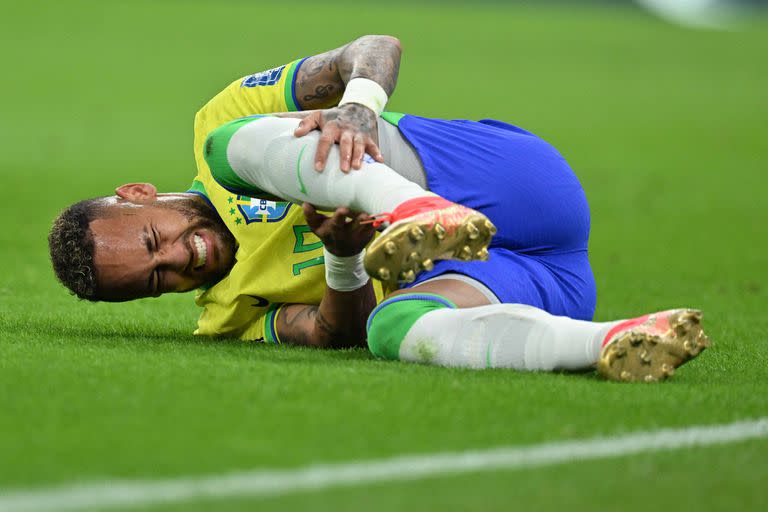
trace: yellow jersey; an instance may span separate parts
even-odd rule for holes
[[[283,304],[320,304],[326,286],[322,243],[311,231],[304,218],[300,205],[232,193],[221,186],[214,180],[204,157],[204,145],[208,134],[221,125],[246,116],[299,110],[294,91],[296,73],[303,60],[297,60],[283,66],[235,80],[197,112],[194,123],[194,154],[198,172],[189,191],[203,196],[216,211],[238,243],[233,269],[220,281],[197,292],[196,303],[203,308],[195,334],[280,343],[274,324]],[[373,280],[377,301],[384,297],[380,283]]]

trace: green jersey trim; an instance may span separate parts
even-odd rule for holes
[[[284,88],[284,97],[286,106],[288,111],[299,111],[301,110],[298,105],[298,101],[295,95],[295,83],[297,71],[306,58],[291,62],[288,67]]]
[[[276,330],[276,322],[277,314],[282,304],[277,303],[269,306],[265,318],[264,332],[266,341],[273,344],[281,344]]]
[[[245,125],[266,116],[262,115],[254,115],[232,121],[217,128],[209,134],[204,145],[204,157],[215,181],[231,192],[251,196],[265,193],[258,188],[242,179],[234,170],[229,163],[227,155],[227,149],[230,141],[235,132]]]
[[[390,124],[397,127],[400,121],[406,114],[394,112],[381,112],[383,113],[379,116]]]
[[[203,183],[198,180],[194,180],[191,185],[187,192],[190,193],[195,193],[203,196],[208,199],[208,194]]]

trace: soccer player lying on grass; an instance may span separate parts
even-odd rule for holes
[[[398,40],[382,36],[366,36],[335,50],[235,81],[199,111],[195,120],[195,154],[199,172],[187,194],[159,194],[149,183],[119,186],[116,196],[83,201],[65,210],[55,221],[49,239],[54,268],[59,279],[82,299],[116,301],[197,289],[197,303],[204,308],[195,333],[327,347],[366,346],[379,357],[450,366],[531,370],[580,370],[596,366],[606,379],[654,381],[665,377],[708,345],[697,310],[678,309],[616,322],[591,323],[597,295],[587,253],[590,218],[584,191],[566,162],[552,146],[527,131],[499,121],[447,121],[381,111],[395,85],[400,56]],[[333,106],[338,108],[308,113],[265,114]],[[388,226],[371,242],[375,226]]]

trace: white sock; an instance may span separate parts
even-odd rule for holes
[[[603,340],[611,328],[620,322],[596,323],[552,315],[535,307],[517,304],[499,304],[463,309],[441,309],[429,312],[420,317],[409,330],[399,348],[399,360],[428,363],[451,367],[486,368],[511,368],[521,370],[578,370],[590,368],[596,364],[601,350]]]
[[[406,179],[384,164],[371,160],[364,162],[361,169],[345,173],[340,170],[339,145],[332,145],[324,172],[314,171],[314,158],[320,135],[317,130],[301,138],[294,137],[293,132],[299,123],[298,119],[266,117],[244,125],[233,134],[227,147],[227,158],[230,165],[240,178],[258,188],[283,199],[298,203],[306,201],[324,210],[331,210],[342,206],[371,214],[389,212],[403,202],[413,198],[435,195]]]

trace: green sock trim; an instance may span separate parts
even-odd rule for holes
[[[262,115],[255,115],[232,121],[217,128],[209,134],[204,145],[204,157],[209,167],[214,180],[227,190],[246,195],[253,196],[264,192],[242,179],[231,166],[228,160],[227,153],[228,144],[235,132],[243,126],[266,116]]]
[[[384,301],[376,307],[369,317],[367,326],[369,350],[376,356],[391,360],[399,360],[399,351],[401,343],[415,322],[425,314],[435,310],[457,307],[453,302],[442,296],[436,294],[418,293],[412,293],[395,296]]]
[[[399,122],[406,114],[395,112],[389,112],[385,111],[379,116],[383,119],[390,124],[396,127],[399,126]]]

